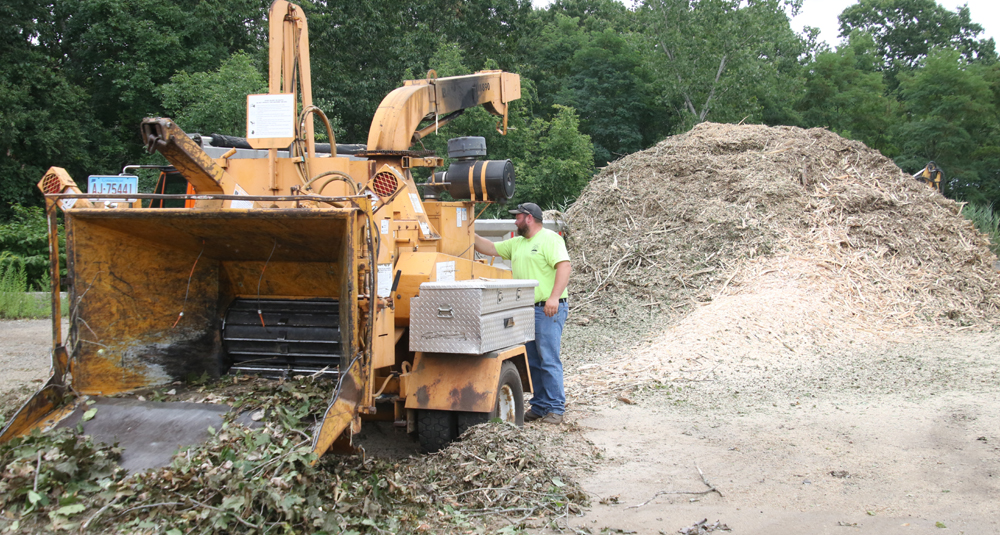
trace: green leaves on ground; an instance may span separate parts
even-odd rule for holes
[[[541,431],[530,437],[506,424],[490,424],[455,448],[433,458],[414,459],[397,463],[356,456],[328,455],[316,462],[309,435],[326,410],[333,383],[304,377],[280,382],[249,378],[227,379],[210,387],[235,409],[207,443],[180,451],[169,466],[128,475],[115,466],[122,450],[73,435],[70,429],[55,429],[43,435],[36,432],[0,445],[0,506],[7,514],[0,517],[0,527],[28,532],[77,531],[95,533],[133,533],[146,530],[177,530],[181,533],[271,533],[359,533],[412,532],[428,522],[436,532],[479,526],[482,532],[492,532],[494,518],[468,515],[463,510],[482,507],[484,497],[464,491],[501,481],[509,488],[489,499],[505,507],[527,505],[542,515],[564,514],[567,504],[584,504],[587,498],[576,485],[557,472],[538,449]],[[262,426],[254,429],[235,423],[239,413],[266,411]],[[437,515],[426,513],[440,492],[448,498]],[[487,459],[486,465],[473,466],[476,459]],[[462,470],[446,470],[459,463]]]
[[[122,451],[113,446],[95,444],[87,437],[78,437],[69,429],[61,428],[52,430],[43,435],[36,431],[29,435],[16,438],[0,447],[0,465],[3,469],[0,479],[0,507],[9,514],[0,520],[1,525],[17,521],[23,529],[33,525],[50,530],[71,529],[79,527],[83,511],[102,507],[115,499],[118,485],[125,473],[115,464]]]

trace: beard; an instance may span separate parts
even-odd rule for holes
[[[517,225],[517,234],[522,237],[527,237],[529,229],[527,225],[525,224],[520,224],[522,225]]]

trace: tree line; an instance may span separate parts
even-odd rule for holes
[[[365,143],[373,112],[383,97],[405,79],[422,78],[432,68],[442,77],[495,68],[521,73],[523,97],[512,106],[509,136],[494,134],[496,119],[482,111],[470,111],[422,143],[443,153],[447,137],[485,134],[491,158],[512,158],[518,174],[517,201],[532,200],[548,208],[570,205],[598,167],[705,121],[824,127],[877,149],[911,173],[932,159],[946,171],[945,196],[990,206],[1000,199],[1000,72],[994,40],[986,39],[967,6],[952,12],[931,0],[861,0],[839,15],[843,44],[834,48],[818,41],[818,29],[795,33],[789,20],[801,7],[801,0],[645,0],[631,9],[614,0],[557,0],[545,9],[533,9],[529,0],[360,0],[350,2],[301,1],[309,19],[314,102],[332,119],[338,142]],[[82,183],[89,174],[117,173],[125,164],[156,161],[144,153],[137,125],[146,116],[172,116],[187,132],[245,134],[245,94],[266,92],[268,0],[8,0],[0,12],[0,218],[17,215],[8,204],[37,205],[42,201],[34,185],[49,166],[63,166]]]

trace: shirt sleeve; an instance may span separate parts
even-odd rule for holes
[[[564,239],[560,235],[553,233],[554,234],[550,243],[550,246],[546,248],[547,259],[546,259],[550,266],[554,268],[558,263],[570,260]]]
[[[510,260],[513,249],[514,242],[519,238],[512,238],[494,244],[498,255],[502,258],[506,260]]]

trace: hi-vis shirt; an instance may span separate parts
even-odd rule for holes
[[[513,279],[535,279],[540,283],[535,289],[534,299],[536,303],[545,301],[550,297],[555,281],[555,267],[557,263],[570,260],[563,238],[558,233],[543,228],[530,239],[519,236],[495,244],[498,255],[507,260],[511,260]],[[564,298],[568,297],[568,291],[564,290],[559,297]]]

